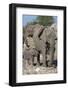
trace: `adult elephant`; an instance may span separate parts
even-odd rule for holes
[[[54,57],[54,53],[55,43],[56,35],[54,25],[50,27],[46,27],[46,29],[44,26],[37,24],[33,26],[35,27],[34,28],[33,39],[35,44],[36,50],[42,54],[43,58],[43,64],[46,68],[47,64],[46,65],[47,60],[47,43],[51,44],[50,45],[49,50],[49,64],[47,65],[52,66],[53,59]]]

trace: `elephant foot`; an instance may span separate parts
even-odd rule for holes
[[[33,62],[33,66],[36,66],[38,64],[34,63]]]
[[[42,63],[40,63],[40,66],[44,64]]]
[[[47,67],[46,63],[43,63],[43,67]]]
[[[53,67],[56,68],[57,66],[57,60],[53,60]]]
[[[52,67],[53,66],[52,62],[48,61],[47,64],[48,67]]]

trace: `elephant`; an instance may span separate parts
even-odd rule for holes
[[[56,50],[55,47],[57,44],[57,42],[55,46],[55,42],[57,37],[57,31],[56,24],[52,24],[51,26],[46,27],[42,25],[36,24],[35,25],[31,25],[27,26],[26,30],[26,34],[23,35],[25,35],[25,42],[28,48],[29,46],[31,53],[30,54],[33,62],[35,62],[35,64],[38,63],[41,65],[43,62],[43,66],[45,66],[46,68],[47,64],[47,59],[49,61],[48,64],[48,66],[52,66],[52,64],[54,57],[54,53],[56,57],[58,55],[55,54]],[[32,41],[34,45],[32,45],[26,42],[27,40],[26,39],[29,38],[29,42],[31,37],[32,39]],[[41,54],[43,58],[41,59],[43,59],[41,64],[40,59],[40,54]],[[37,57],[37,60],[33,58],[36,57]]]
[[[37,57],[39,64],[40,62],[40,52],[43,56],[43,61],[42,59],[43,63],[45,58],[46,60],[45,54],[45,50],[46,52],[45,48],[46,50],[44,41],[40,39],[41,34],[43,33],[44,28],[45,27],[41,25],[41,26],[38,24],[37,24],[33,27],[36,27],[34,29],[33,38],[35,45],[35,47],[38,52],[38,59]]]
[[[34,30],[33,37],[36,49],[37,49],[37,51],[41,53],[43,57],[43,66],[45,66],[46,68],[47,64],[46,61],[47,63],[47,44],[50,44],[49,51],[49,59],[48,66],[52,66],[53,59],[54,57],[54,53],[55,43],[56,35],[54,25],[49,27],[45,27],[42,25],[36,24]]]
[[[30,64],[31,62],[31,66],[34,65],[36,65],[37,61],[37,54],[38,56],[37,52],[38,53],[36,49],[35,48],[34,41],[33,40],[33,36],[32,38],[33,34],[33,30],[32,32],[33,28],[33,26],[29,25],[26,29],[25,33],[26,32],[24,35],[25,39],[24,37],[24,55],[23,53],[24,57],[24,62],[26,62],[26,64]],[[25,46],[26,46],[26,47],[25,48]]]

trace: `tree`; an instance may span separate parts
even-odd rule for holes
[[[54,21],[53,17],[51,16],[38,16],[36,20],[37,20],[37,23],[42,25],[45,26],[50,26]]]
[[[37,21],[31,21],[33,22],[29,22],[28,21],[27,26],[29,25],[33,25],[37,24]]]

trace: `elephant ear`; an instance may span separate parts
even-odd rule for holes
[[[57,39],[57,28],[56,24],[52,24],[49,28],[48,26],[48,32],[47,30],[46,34],[48,37],[49,38]]]
[[[55,30],[51,30],[50,35],[49,33],[48,37],[54,39],[55,40],[56,39],[56,35],[54,31]]]
[[[55,23],[51,25],[50,29],[54,31],[56,37],[54,38],[57,39],[57,24]]]

